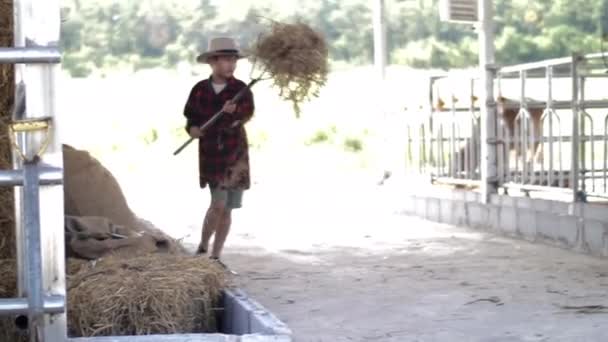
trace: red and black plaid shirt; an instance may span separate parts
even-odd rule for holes
[[[204,188],[208,184],[212,187],[218,187],[230,189],[248,189],[250,185],[248,147],[247,136],[243,124],[253,117],[254,107],[253,93],[247,89],[245,93],[237,103],[237,109],[233,114],[224,113],[221,118],[206,129],[199,141],[199,160],[200,186]],[[216,95],[210,78],[197,83],[192,89],[184,109],[184,114],[187,119],[186,131],[195,126],[200,126],[207,122],[212,116],[221,110],[226,102],[230,100],[242,89],[246,87],[245,83],[235,78],[229,79],[224,89]],[[237,178],[233,169],[239,163],[239,174]],[[246,170],[242,170],[245,165]]]

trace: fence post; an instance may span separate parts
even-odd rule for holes
[[[578,203],[582,198],[579,189],[579,168],[580,164],[579,151],[580,144],[579,125],[579,112],[580,112],[578,99],[579,93],[578,63],[582,59],[578,54],[574,54],[572,58],[571,76],[572,80],[572,143],[571,172],[570,178],[571,180],[571,188],[573,192],[573,201]]]
[[[480,22],[480,26],[478,31],[480,48],[479,58],[481,81],[481,95],[480,100],[481,122],[481,189],[482,193],[481,200],[484,204],[490,200],[490,195],[496,193],[498,185],[496,158],[496,103],[494,99],[495,55],[494,44],[493,0],[478,0],[478,6]]]

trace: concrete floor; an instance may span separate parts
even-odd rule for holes
[[[287,323],[293,330],[297,341],[605,341],[608,337],[608,266],[607,261],[575,254],[560,249],[513,240],[456,227],[432,223],[398,214],[393,209],[382,205],[382,191],[368,193],[365,201],[353,201],[342,195],[342,205],[335,205],[331,198],[319,199],[312,205],[283,208],[283,212],[252,225],[244,224],[253,221],[252,209],[238,214],[225,259],[240,275],[233,280]],[[288,196],[289,190],[276,188],[274,196]],[[255,206],[255,197],[249,201]]]
[[[226,247],[225,261],[240,274],[233,280],[288,324],[294,332],[296,341],[572,341],[604,341],[608,339],[608,289],[608,263],[604,260],[579,255],[560,249],[499,237],[481,232],[428,222],[399,214],[400,193],[412,190],[392,181],[380,188],[372,178],[343,175],[327,177],[327,168],[314,168],[298,165],[256,178],[255,186],[245,195],[245,207],[235,212],[233,229]],[[162,196],[153,200],[145,190],[159,175],[150,174],[123,181],[128,196],[137,213],[190,244],[198,244],[200,224],[209,199],[207,192],[198,190],[193,184],[194,177],[173,177],[171,181],[154,183],[156,193],[169,194],[179,189],[179,196]],[[295,177],[296,167],[307,172]]]

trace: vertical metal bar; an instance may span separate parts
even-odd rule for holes
[[[456,134],[456,115],[455,104],[453,100],[453,96],[452,95],[451,110],[451,123],[450,146],[450,160],[449,158],[450,166],[450,177],[456,178],[457,169],[456,162],[457,164],[456,147],[456,142],[455,138]]]
[[[438,177],[443,177],[445,174],[445,158],[444,143],[443,130],[444,126],[441,122],[439,126],[438,136],[439,144],[438,143],[439,155],[439,170]]]
[[[592,192],[596,192],[596,179],[595,152],[595,141],[594,126],[593,118],[589,115],[590,124],[591,152],[591,170],[592,188]]]
[[[429,81],[428,105],[429,111],[429,115],[428,119],[429,125],[429,135],[431,139],[429,148],[430,152],[430,160],[431,164],[437,164],[436,158],[433,152],[434,146],[433,144],[437,144],[437,141],[433,141],[435,138],[434,116],[433,93],[434,78],[431,77]]]
[[[480,181],[481,177],[481,144],[480,139],[481,135],[480,128],[480,118],[476,117],[474,120],[475,123],[474,128],[475,146],[474,151],[475,179]]]
[[[538,138],[535,134],[536,130],[535,124],[533,119],[532,121],[532,116],[529,112],[528,132],[529,142],[528,146],[528,150],[530,154],[529,158],[528,167],[530,183],[534,185],[536,181],[535,162],[535,152],[536,152],[534,148]]]
[[[464,169],[463,157],[464,157],[463,153],[460,151],[464,152],[465,148],[462,147],[463,137],[462,139],[461,126],[461,122],[458,121],[456,125],[456,142],[457,142],[456,146],[457,150],[456,154],[457,166],[457,171],[456,178],[462,178]]]
[[[462,178],[463,170],[462,171],[463,162],[462,164],[463,154],[461,153],[462,149],[462,139],[460,127],[460,126],[459,122],[456,126],[456,149],[457,149],[455,157],[456,161],[456,168],[457,172],[455,176],[455,178]]]
[[[589,129],[590,131],[589,136],[586,136],[586,131],[581,132],[586,138],[586,140],[590,142],[590,156],[591,154],[590,163],[590,168],[585,170],[585,177],[582,179],[585,184],[587,179],[591,180],[591,184],[592,192],[595,192],[595,167],[594,163],[595,153],[595,146],[594,148],[595,141],[595,137],[593,133],[594,131],[594,124],[592,116],[585,111],[584,108],[581,108],[581,114],[582,112],[581,120],[584,121],[589,120]],[[583,189],[586,191],[587,187],[586,188],[586,184]]]
[[[431,170],[435,163],[435,157],[433,152],[434,140],[434,132],[433,123],[432,112],[430,116],[429,114],[428,123],[428,133],[429,141],[428,148],[429,162],[429,166]]]
[[[24,198],[24,215],[25,235],[27,255],[27,282],[28,314],[30,325],[33,329],[30,333],[30,341],[37,342],[37,336],[41,331],[36,330],[43,326],[43,301],[42,268],[41,241],[40,222],[39,181],[39,177],[37,161],[24,163],[24,184],[23,188]]]
[[[380,80],[385,80],[387,57],[387,38],[386,19],[385,0],[373,0],[373,22],[374,44],[374,60]]]
[[[608,115],[606,115],[604,123],[603,145],[604,149],[603,160],[603,192],[606,193],[607,191],[608,168]]]
[[[503,134],[503,124],[502,120],[497,120],[497,141],[502,142],[496,146],[497,150],[497,177],[500,184],[504,184],[506,180],[505,177],[505,173],[504,152],[505,142]]]
[[[508,124],[503,118],[502,122],[503,122],[503,134],[505,142],[504,147],[505,160],[506,178],[506,183],[514,181],[514,175],[511,169],[511,165],[510,156],[511,156],[510,149],[511,144],[515,145],[515,149],[517,152],[516,143],[511,141],[511,133],[508,128]],[[514,123],[514,133],[515,131],[515,125],[517,122],[516,120]],[[517,160],[517,155],[516,158]]]
[[[442,156],[441,151],[441,125],[439,125],[439,127],[436,133],[436,147],[437,151],[436,168],[436,175],[439,177],[441,173]]]
[[[579,90],[578,66],[579,60],[579,56],[575,54],[572,58],[572,67],[571,71],[572,83],[572,140],[571,173],[571,188],[573,192],[573,201],[576,202],[580,199],[579,192],[579,138],[579,104],[578,100]]]
[[[558,149],[559,171],[559,187],[565,187],[565,179],[563,161],[563,136],[561,126],[561,119],[559,115],[555,112],[554,113],[555,117],[558,121]]]
[[[476,179],[475,174],[475,156],[476,142],[475,115],[475,109],[474,80],[472,77],[470,80],[470,105],[469,109],[470,121],[470,133],[468,134],[469,138],[467,140],[466,147],[465,164],[467,169],[466,176],[467,179]]]
[[[418,133],[419,135],[417,141],[418,149],[417,153],[419,166],[419,174],[423,174],[424,172],[425,163],[424,150],[424,143],[425,131],[424,124],[420,124],[419,127]]]
[[[554,173],[554,146],[553,123],[553,104],[552,89],[553,71],[553,67],[550,65],[547,69],[547,80],[548,90],[547,103],[547,107],[549,122],[549,165],[548,184],[550,187],[553,183]],[[544,166],[544,159],[543,164]]]
[[[56,65],[35,64],[37,65],[18,65],[15,69],[15,83],[24,86],[27,92],[25,99],[26,111],[18,118],[31,119],[49,116],[54,118],[52,123],[53,131],[36,133],[30,132],[21,135],[18,140],[27,157],[32,157],[38,152],[43,139],[48,135],[50,143],[40,162],[62,170],[63,160],[60,140],[58,139],[60,126],[55,118],[55,91],[56,81],[55,76],[60,66]],[[43,291],[48,295],[56,295],[65,296],[65,267],[63,203],[63,187],[59,186],[39,187],[42,282]],[[32,46],[58,48],[60,33],[60,11],[59,0],[14,0],[15,47],[28,47]],[[44,315],[44,324],[36,327],[34,322],[33,330],[39,330],[39,341],[58,342],[67,340],[66,314]],[[25,256],[24,245],[18,245],[19,290],[20,294],[26,293],[23,278]],[[16,196],[20,220],[17,237],[23,242],[25,236],[23,228],[24,194],[21,190]],[[15,168],[24,167],[18,161]]]
[[[497,192],[496,148],[494,143],[496,135],[496,105],[494,97],[495,56],[494,41],[494,21],[493,23],[494,8],[492,0],[478,0],[478,12],[480,20],[479,34],[480,52],[479,56],[480,78],[482,84],[480,98],[481,120],[481,195],[481,203],[488,203],[491,195]]]
[[[586,114],[584,106],[583,108],[584,96],[584,84],[585,82],[584,77],[579,77],[579,96],[578,100],[579,106],[579,112],[580,118],[579,122],[580,126],[579,134],[580,154],[579,153],[581,172],[581,191],[586,192],[587,190],[586,184],[586,180],[588,177],[587,158],[586,154],[587,150],[586,147],[588,140],[586,134]]]
[[[584,161],[585,176],[583,182],[586,184],[585,178],[590,179],[592,192],[596,192],[595,163],[595,139],[593,118],[586,110],[586,77],[581,76],[580,81],[580,97],[579,101],[581,110],[583,114],[582,121],[582,133],[585,138],[585,142],[582,147],[583,149],[582,153]],[[588,171],[586,167],[587,154],[586,150],[585,143],[590,144],[590,168]],[[589,136],[586,135],[586,120],[589,120]]]
[[[527,75],[527,72],[524,70],[520,72],[520,108],[521,130],[520,135],[522,151],[522,178],[521,183],[526,184],[528,177],[528,171],[529,171],[527,158],[528,156],[528,148],[529,118],[529,114],[527,110],[527,104],[525,96],[526,91],[525,87],[525,83]]]

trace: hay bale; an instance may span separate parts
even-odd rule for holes
[[[11,117],[11,110],[14,100],[14,69],[12,65],[2,64],[0,67],[0,97],[0,169],[7,169],[12,168],[12,157],[10,141],[8,134],[8,127]],[[0,258],[14,258],[16,247],[14,231],[14,200],[13,189],[2,187],[0,190]],[[0,3],[0,46],[7,47],[13,45],[13,0],[5,0]]]
[[[180,333],[192,333],[215,332],[215,316],[213,308],[218,302],[225,283],[223,270],[206,258],[201,257],[166,255],[151,255],[143,257],[126,259],[114,257],[103,259],[93,267],[86,267],[68,278],[68,322],[71,336],[99,336]]]
[[[93,267],[94,263],[90,261],[82,259],[74,258],[68,258],[66,261],[66,276],[71,276],[88,269],[91,267]]]
[[[0,274],[2,274],[0,285],[0,298],[6,298],[15,297],[17,290],[17,282],[16,263],[16,259],[7,259],[3,260],[0,260]]]
[[[222,291],[226,285],[225,272],[208,258],[191,256],[161,255],[156,254],[132,259],[126,259],[112,256],[93,263],[76,259],[68,259],[66,266],[67,274],[68,306],[68,329],[71,337],[108,336],[181,333],[212,333],[217,331],[214,308],[219,302]],[[14,260],[0,260],[0,271],[3,276],[0,280],[0,298],[14,297],[16,293],[16,269]],[[0,317],[0,341],[15,342],[24,340],[22,334],[15,328],[13,317]]]
[[[0,298],[12,298],[17,296],[17,284],[16,261],[15,259],[4,259],[0,261],[0,273],[2,276],[0,279]],[[0,316],[0,342],[25,342],[28,340],[26,336],[15,327],[13,316]]]
[[[313,97],[318,97],[320,88],[326,84],[329,69],[328,64],[328,47],[324,37],[309,26],[301,22],[290,24],[273,22],[269,33],[262,35],[254,45],[252,49],[252,54],[255,62],[262,64],[262,69],[269,74],[280,91],[280,96],[292,102],[296,115],[300,114],[300,103]]]

